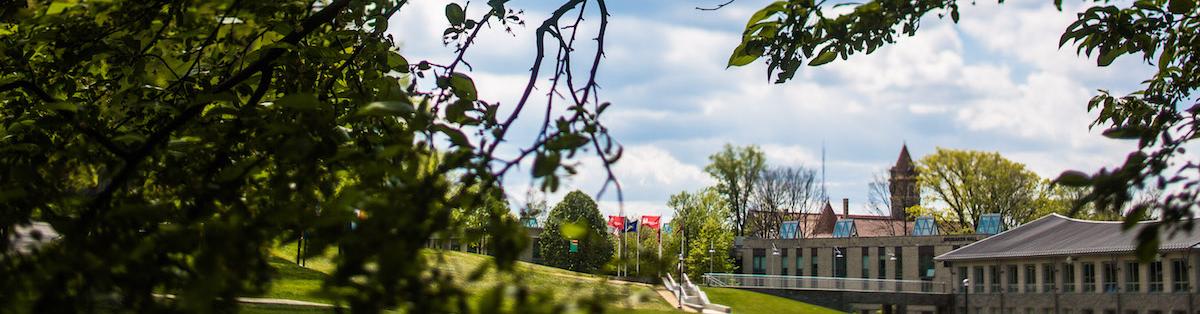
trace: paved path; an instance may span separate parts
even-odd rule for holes
[[[679,309],[678,297],[673,293],[662,286],[655,286],[654,289],[657,294],[667,301],[672,308]],[[683,310],[685,312],[700,312],[695,310],[688,307],[684,307]]]
[[[267,298],[257,298],[239,297],[237,302],[246,304],[267,305],[276,305],[299,306],[323,308],[332,308],[333,305],[321,303],[303,301],[287,299]]]
[[[242,297],[238,297],[237,302],[245,304],[268,305],[297,306],[323,308],[331,308],[335,306],[328,304],[288,299],[272,298],[262,298]],[[174,299],[177,297],[172,294],[154,294],[156,297],[168,299]]]

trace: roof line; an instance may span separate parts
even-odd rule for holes
[[[959,250],[965,249],[975,245],[989,240],[1024,226],[1043,220],[1056,216],[1062,218],[1067,218],[1056,213],[1051,213],[1035,220],[1001,232],[984,238],[984,239],[977,241],[971,243],[958,249],[950,251],[934,257],[934,260],[940,260],[945,256]],[[976,231],[977,236],[979,231]]]

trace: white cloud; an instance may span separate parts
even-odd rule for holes
[[[820,167],[819,147],[823,141],[829,150],[827,165],[829,193],[836,200],[847,196],[856,205],[866,200],[866,184],[874,172],[892,165],[901,142],[907,140],[915,159],[936,146],[994,151],[1026,164],[1043,176],[1051,177],[1068,168],[1094,169],[1120,162],[1131,144],[1109,140],[1086,128],[1092,117],[1084,105],[1099,87],[1123,92],[1133,89],[1149,70],[1131,57],[1122,58],[1110,68],[1096,68],[1093,60],[1077,56],[1072,48],[1058,49],[1058,37],[1083,3],[1060,12],[1041,0],[1016,0],[999,5],[984,3],[963,7],[961,25],[945,19],[926,18],[916,37],[904,37],[870,55],[856,55],[819,68],[804,67],[794,80],[782,85],[770,84],[762,64],[725,69],[728,53],[737,45],[744,22],[761,4],[739,2],[717,12],[698,13],[691,9],[695,4],[651,6],[667,12],[641,12],[639,4],[613,4],[604,62],[600,72],[601,100],[614,102],[603,119],[626,147],[625,156],[615,169],[625,191],[626,212],[670,214],[665,202],[672,193],[695,190],[713,183],[702,170],[707,158],[725,143],[761,145],[773,165]],[[532,52],[533,26],[515,29],[516,37],[491,29],[468,55],[477,67],[473,75],[484,99],[514,104],[527,78]],[[418,2],[401,13],[405,18],[392,26],[409,59],[448,60],[453,50],[440,44],[444,2]],[[592,195],[599,190],[606,174],[593,158],[582,162],[579,175],[567,181],[559,193],[549,197],[552,206],[566,191],[578,188]],[[539,4],[527,4],[526,22],[536,25],[547,11]],[[526,190],[525,171],[517,171],[506,183],[510,192]],[[599,202],[607,215],[618,211],[612,189]],[[522,117],[541,116],[537,106]],[[587,47],[575,55],[591,55]]]

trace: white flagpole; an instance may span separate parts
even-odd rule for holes
[[[635,234],[636,248],[636,261],[635,270],[636,274],[640,276],[640,237],[640,232],[641,228],[640,227],[641,222],[639,219]]]

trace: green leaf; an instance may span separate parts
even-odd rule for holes
[[[1196,6],[1196,0],[1169,0],[1168,9],[1171,13],[1176,14],[1186,14],[1192,11]]]
[[[784,11],[787,1],[777,1],[770,4],[753,14],[745,26],[749,29],[752,25],[756,24],[766,18],[775,14],[775,13]]]
[[[409,73],[409,64],[406,58],[397,52],[391,50],[387,56],[387,61],[389,68],[402,73]]]
[[[462,99],[466,100],[473,101],[478,99],[477,91],[473,80],[468,76],[458,72],[456,72],[451,74],[449,82],[455,95]]]
[[[470,142],[465,134],[461,130],[442,124],[435,124],[434,127],[435,130],[444,134],[448,136],[452,144],[460,147],[469,148],[473,148],[473,146]]]
[[[460,25],[464,22],[465,18],[465,13],[463,9],[459,4],[455,3],[451,3],[445,6],[445,14],[448,20],[451,24],[456,26]]]
[[[734,49],[734,51],[731,55],[728,62],[727,67],[738,66],[743,66],[751,63],[759,58],[760,56],[755,54],[751,54],[746,51],[746,43],[743,43]]]
[[[77,104],[70,102],[61,102],[57,102],[45,103],[38,106],[40,109],[54,111],[64,111],[75,112],[78,108]]]
[[[1074,170],[1069,170],[1059,174],[1061,175],[1052,182],[1055,184],[1060,184],[1066,186],[1076,187],[1080,187],[1090,185],[1092,179],[1086,174],[1082,172]]]
[[[586,233],[587,229],[586,224],[579,222],[571,222],[567,223],[563,223],[560,227],[560,231],[563,237],[569,239],[579,239],[583,238]]]
[[[47,15],[55,15],[61,13],[67,9],[73,7],[79,3],[72,2],[68,3],[69,2],[52,2],[49,6],[46,12]]]
[[[554,170],[560,165],[560,158],[558,154],[554,153],[547,154],[539,153],[535,158],[533,165],[532,174],[535,178],[544,177],[553,174]]]
[[[811,60],[808,64],[810,66],[819,66],[833,61],[837,56],[837,52],[833,49],[827,48],[815,58]]]
[[[1097,64],[1100,66],[1107,66],[1111,64],[1117,57],[1124,54],[1128,50],[1123,46],[1116,49],[1112,49],[1101,55],[1097,60]]]
[[[494,13],[495,14],[500,15],[498,14],[503,14],[505,11],[505,3],[509,0],[488,0],[488,4],[492,9]]]
[[[362,108],[357,113],[358,115],[371,116],[382,116],[405,115],[409,115],[416,112],[416,111],[411,103],[407,101],[381,101],[370,103]]]
[[[275,104],[285,108],[288,108],[303,111],[316,111],[320,106],[320,102],[315,95],[308,93],[296,93],[292,94],[289,94],[276,100]]]
[[[574,133],[568,133],[561,135],[554,143],[556,144],[551,148],[564,149],[575,149],[581,147],[589,142],[588,138],[580,134]]]
[[[1103,136],[1114,139],[1140,139],[1149,129],[1139,125],[1130,125],[1128,126],[1120,126],[1111,128],[1104,131]]]

